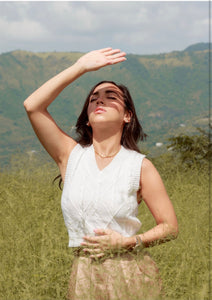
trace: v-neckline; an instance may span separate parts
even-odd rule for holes
[[[96,158],[94,148],[92,143],[91,147],[93,159],[95,167],[98,173],[100,173],[100,174],[105,172],[112,167],[110,166],[113,165],[120,155],[121,151],[122,152],[123,147],[121,144],[120,150],[118,152],[108,164],[102,169],[99,168]]]

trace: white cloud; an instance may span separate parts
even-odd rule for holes
[[[25,19],[18,21],[11,21],[9,22],[8,20],[0,19],[0,34],[3,39],[11,39],[14,41],[18,40],[31,41],[38,38],[41,39],[45,39],[46,35],[48,35],[48,32],[43,28],[41,24],[35,21],[31,20]]]
[[[19,48],[36,51],[86,51],[107,46],[118,47],[127,52],[143,54],[150,53],[168,52],[174,50],[181,50],[193,43],[208,41],[208,2],[165,2],[123,1],[119,2],[103,1],[87,1],[83,2],[71,1],[32,2],[0,2],[0,38],[3,42],[0,46],[0,52],[10,51]]]

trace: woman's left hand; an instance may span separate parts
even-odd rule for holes
[[[80,244],[84,247],[83,251],[84,251],[91,254],[90,257],[93,258],[99,258],[104,256],[106,252],[116,250],[127,247],[127,240],[128,238],[123,236],[117,232],[110,229],[95,229],[94,231],[96,235],[97,236],[85,236],[84,239],[85,241]]]

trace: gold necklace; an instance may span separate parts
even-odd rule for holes
[[[95,148],[93,144],[93,146],[94,150],[96,154],[102,158],[110,158],[114,156],[119,152],[120,148],[115,152],[114,153],[110,155],[106,155],[102,153],[99,153]]]

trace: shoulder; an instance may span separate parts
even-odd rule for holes
[[[154,165],[150,160],[145,157],[143,160],[142,169],[146,171],[150,171],[154,169],[156,169]]]
[[[152,185],[156,185],[158,183],[162,183],[162,180],[158,171],[154,165],[149,159],[145,158],[143,160],[142,166],[141,175],[140,179],[144,186],[145,182],[147,185],[148,183]]]
[[[67,174],[70,174],[75,167],[79,162],[81,159],[83,155],[90,147],[84,147],[78,143],[76,143],[76,144],[70,152],[68,156],[67,160],[64,166],[63,174],[61,173],[63,180]]]
[[[128,149],[124,148],[123,153],[124,151],[124,155],[121,160],[122,167],[124,171],[127,175],[130,181],[131,188],[134,190],[138,191],[140,184],[141,171],[143,162],[145,158],[145,155],[133,150]]]
[[[148,159],[145,157],[144,157],[142,165],[142,174],[145,175],[150,175],[155,173],[159,173],[158,172],[156,168],[152,162]]]
[[[68,160],[71,161],[69,160],[74,160],[76,159],[88,150],[90,149],[90,146],[83,146],[78,143],[77,143],[70,153],[69,152],[69,156]]]
[[[123,158],[122,162],[125,162],[132,171],[133,172],[139,172],[139,174],[140,174],[143,163],[143,162],[145,159],[145,155],[134,150],[124,148],[123,153],[122,160]]]
[[[128,165],[131,170],[132,168],[132,172],[136,172],[135,171],[140,174],[141,170],[141,169],[143,165],[144,160],[146,160],[145,155],[141,153],[134,150],[128,149],[127,149],[123,147],[123,151],[122,162],[124,162]]]

